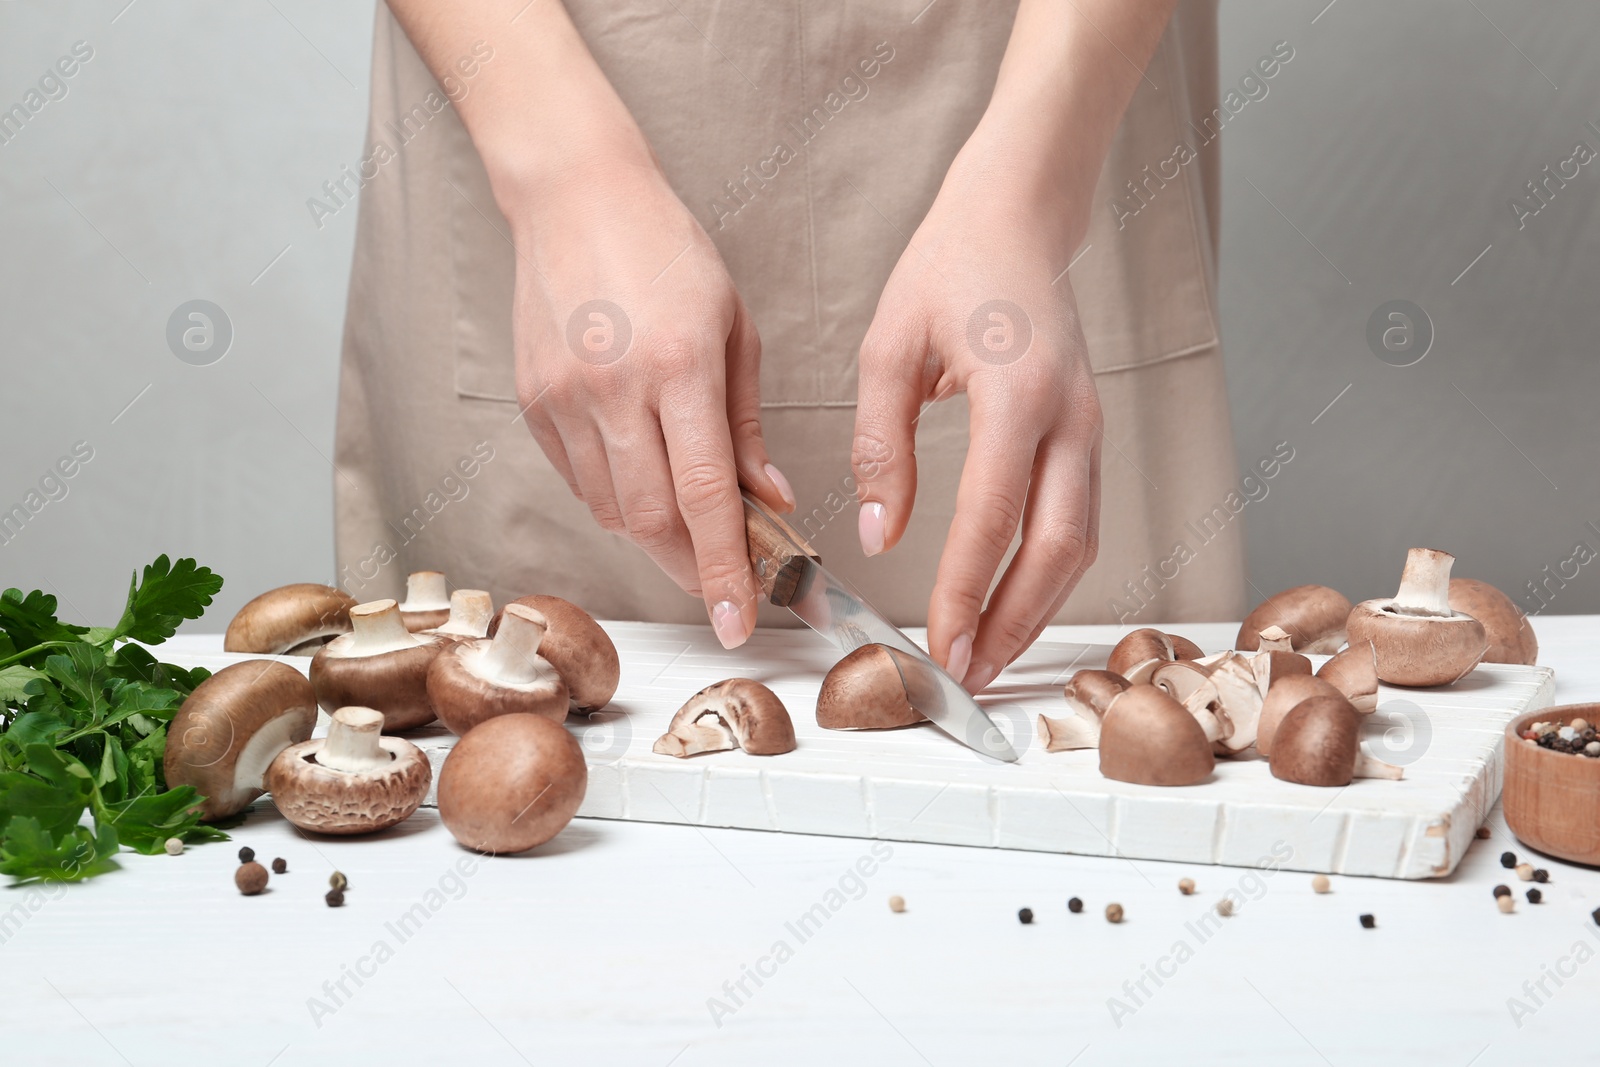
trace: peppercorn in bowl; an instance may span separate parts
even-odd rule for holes
[[[1515,718],[1506,728],[1505,775],[1503,799],[1505,817],[1513,833],[1529,847],[1579,864],[1600,864],[1600,734],[1595,725],[1600,719],[1600,703],[1555,706]]]

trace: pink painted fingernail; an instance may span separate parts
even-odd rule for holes
[[[964,678],[970,665],[973,643],[973,637],[968,634],[961,634],[952,642],[946,662],[946,672],[953,678],[960,679]]]
[[[737,605],[730,601],[721,601],[714,607],[711,618],[714,630],[725,649],[733,649],[744,643],[748,635],[745,630],[742,614]]]
[[[858,521],[858,531],[863,552],[867,556],[874,556],[884,551],[886,514],[884,506],[879,503],[868,503],[861,506]]]
[[[972,666],[961,684],[970,692],[975,694],[979,692],[992,681],[996,674],[995,668],[987,664],[980,663]]]
[[[784,475],[774,465],[770,464],[765,465],[764,470],[769,479],[774,485],[790,510],[796,508],[796,499],[792,487]]]

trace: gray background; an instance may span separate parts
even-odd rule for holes
[[[1520,230],[1507,201],[1582,140],[1599,149],[1600,11],[1586,4],[1301,2],[1226,2],[1222,14],[1221,79],[1234,82],[1279,39],[1291,42],[1296,58],[1225,129],[1221,300],[1235,432],[1242,465],[1289,440],[1297,456],[1246,515],[1251,581],[1261,592],[1315,579],[1359,598],[1392,592],[1406,545],[1435,544],[1460,556],[1457,572],[1488,578],[1533,608],[1524,587],[1570,557],[1580,539],[1600,548],[1596,420],[1596,192],[1600,161],[1589,165]],[[11,143],[0,145],[0,302],[6,386],[0,393],[0,511],[19,501],[81,439],[95,457],[0,553],[0,583],[57,592],[70,616],[110,622],[130,571],[160,553],[194,555],[229,579],[203,628],[217,628],[250,593],[293,580],[332,580],[331,456],[338,350],[356,211],[347,208],[317,229],[304,202],[361,153],[373,9],[364,2],[0,2],[0,108],[9,107],[81,38],[96,55]],[[1436,340],[1421,363],[1400,369],[1377,360],[1364,339],[1369,314],[1394,298],[1417,302],[1433,320]],[[236,336],[226,357],[206,368],[180,363],[165,344],[167,317],[188,299],[210,299],[227,310]],[[1600,612],[1600,584],[1588,566],[1552,598],[1551,612]]]

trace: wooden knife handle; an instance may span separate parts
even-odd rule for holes
[[[815,561],[821,559],[800,534],[777,514],[748,492],[744,492],[745,516],[750,559],[761,597],[778,606],[788,606],[798,590],[798,584],[803,574],[802,561],[808,558]]]

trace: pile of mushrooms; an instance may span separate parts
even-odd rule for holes
[[[712,685],[695,694],[675,714],[666,733],[654,743],[653,752],[682,758],[701,753],[739,749],[751,755],[776,755],[795,750],[796,740],[792,720],[780,699],[766,686],[747,678],[733,678]]]

